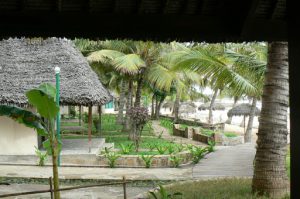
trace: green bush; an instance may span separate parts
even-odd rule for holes
[[[38,158],[38,162],[37,165],[40,166],[44,166],[46,161],[48,157],[47,151],[45,152],[40,151],[35,145],[35,152],[39,159]]]
[[[115,167],[115,163],[116,161],[121,155],[115,152],[110,151],[109,149],[105,147],[105,153],[104,155],[108,160],[110,168],[114,168]]]
[[[123,143],[119,144],[122,154],[128,154],[133,151],[134,144],[133,143],[129,144],[121,144]]]
[[[147,168],[150,168],[152,161],[152,160],[155,155],[146,155],[142,154],[141,157],[145,164],[146,169]]]
[[[179,167],[180,164],[182,160],[182,158],[179,158],[181,157],[175,155],[171,155],[169,158],[169,159],[175,168]]]
[[[195,146],[194,146],[190,148],[189,149],[189,150],[192,155],[192,160],[194,164],[196,164],[204,157],[205,153],[206,151],[207,153],[207,148]]]

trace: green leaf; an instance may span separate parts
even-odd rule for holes
[[[26,93],[29,103],[36,107],[39,114],[43,117],[48,119],[52,119],[55,118],[59,110],[59,108],[56,104],[54,99],[56,91],[54,87],[50,84],[43,84],[38,87],[38,88],[27,91]]]
[[[24,109],[12,106],[2,105],[0,105],[0,116],[5,116],[9,117],[14,120],[30,128],[32,128],[36,129],[39,135],[43,136],[47,135],[47,131],[46,130],[42,124],[42,122],[41,118],[37,115],[31,112]]]
[[[52,151],[50,141],[48,138],[47,140],[42,143],[45,150],[47,150],[47,153],[50,155],[52,155]]]

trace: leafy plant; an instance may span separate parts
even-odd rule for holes
[[[178,196],[181,196],[181,199],[183,194],[179,192],[174,193],[172,194],[173,193],[168,193],[166,189],[161,185],[159,185],[159,189],[158,192],[153,191],[149,191],[150,195],[154,197],[156,199],[174,199]]]
[[[108,160],[110,168],[114,168],[115,166],[116,161],[121,155],[115,152],[111,151],[107,148],[105,146],[105,153],[104,155]]]
[[[182,158],[179,158],[181,157],[175,155],[171,155],[169,159],[172,163],[174,167],[177,167],[175,168],[179,167],[180,164],[182,160]]]
[[[192,155],[192,160],[194,164],[197,164],[204,156],[204,155],[207,150],[206,148],[202,147],[193,146],[190,150],[190,151]]]
[[[147,146],[151,152],[152,151],[156,148],[156,145],[152,143],[148,143]]]
[[[48,156],[47,151],[45,152],[40,151],[35,145],[35,152],[39,159],[37,164],[39,165],[37,166],[44,166],[45,164],[46,159],[47,161]]]
[[[0,105],[0,116],[6,116],[30,128],[34,128],[40,136],[45,136],[47,139],[43,142],[43,146],[46,150],[49,155],[52,155],[53,171],[53,176],[54,190],[59,190],[58,166],[58,156],[60,152],[61,148],[61,143],[57,136],[54,132],[54,120],[59,112],[59,108],[55,101],[56,93],[56,89],[50,84],[42,84],[37,88],[32,89],[26,92],[26,96],[29,102],[32,106],[36,108],[38,114],[36,114],[27,110],[13,106],[4,105]],[[54,193],[55,199],[60,199],[60,191],[55,191]],[[47,123],[43,122],[42,117],[47,120]]]
[[[214,152],[215,150],[215,145],[216,145],[215,141],[212,140],[208,140],[208,144],[207,149],[208,152]]]
[[[175,152],[175,147],[171,144],[167,146],[168,153],[171,154]]]
[[[76,117],[76,113],[75,106],[69,106],[69,114],[70,118],[75,118]]]
[[[141,157],[145,164],[146,168],[150,168],[153,158],[155,155],[150,156],[152,155],[143,155],[142,153]]]
[[[119,143],[119,145],[121,149],[122,154],[128,154],[133,151],[134,144],[133,143],[129,144],[126,145],[121,143],[120,145]]]
[[[184,145],[180,144],[181,145],[176,145],[176,148],[178,152],[182,152],[184,149]]]
[[[167,149],[168,148],[162,145],[156,145],[156,148],[159,153],[160,154],[164,154],[166,151]]]

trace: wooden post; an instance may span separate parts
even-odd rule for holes
[[[246,124],[245,121],[246,119],[245,118],[246,116],[244,114],[244,135],[245,133],[245,128]]]
[[[53,194],[52,181],[52,177],[49,177],[50,193],[50,198],[53,199]]]
[[[82,107],[80,104],[79,109],[79,126],[82,126]]]
[[[126,186],[126,178],[127,177],[123,176],[123,189],[124,195],[124,199],[127,199]]]
[[[88,110],[88,140],[89,150],[89,154],[91,151],[91,141],[92,125],[92,107],[93,106],[89,105]]]
[[[100,127],[99,132],[99,138],[101,135],[101,131],[102,125],[101,121],[102,113],[102,108],[100,104],[98,107],[99,121],[99,129]]]

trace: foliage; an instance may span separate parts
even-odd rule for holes
[[[215,145],[216,145],[215,141],[212,140],[208,140],[208,144],[207,149],[208,152],[214,152],[215,150]]]
[[[152,160],[155,155],[146,155],[142,154],[141,157],[145,164],[146,169],[147,168],[150,168],[152,161]]]
[[[233,132],[226,132],[223,134],[227,137],[237,137],[237,134]]]
[[[181,192],[185,199],[242,199],[269,199],[269,197],[263,196],[259,196],[254,193],[253,195],[251,188],[251,183],[252,179],[242,178],[224,178],[226,179],[202,180],[190,180],[188,181],[175,183],[167,186],[165,188],[167,192]],[[286,197],[283,199],[287,199],[290,197]]]
[[[170,119],[166,119],[162,118],[164,119],[160,119],[160,125],[168,129],[169,134],[172,135],[173,133],[173,123]]]
[[[184,145],[180,144],[175,146],[177,147],[176,148],[178,152],[182,152],[184,149]]]
[[[76,117],[76,113],[75,106],[69,106],[69,117],[71,118],[75,118]]]
[[[48,156],[47,152],[44,152],[40,151],[35,145],[35,152],[39,159],[37,164],[39,165],[37,166],[44,166],[45,164],[46,159],[47,161]]]
[[[125,144],[127,145],[121,143],[120,146],[122,154],[128,154],[133,151],[133,147],[134,147],[133,143],[129,144]]]
[[[196,164],[204,157],[205,153],[207,150],[207,148],[195,146],[193,146],[189,148],[189,150],[192,155],[192,160],[194,164]]]
[[[168,148],[167,147],[167,146],[157,144],[156,147],[156,148],[159,153],[160,155],[161,153],[161,155],[165,153]]]
[[[169,144],[167,147],[168,153],[171,154],[175,152],[175,148],[173,144]]]
[[[159,189],[158,192],[153,191],[149,191],[149,194],[155,198],[156,199],[172,199],[179,198],[176,196],[182,196],[180,197],[181,199],[183,194],[179,192],[172,193],[168,193],[168,191],[161,185],[159,185]]]
[[[110,168],[114,168],[115,166],[116,161],[121,155],[115,152],[111,151],[106,147],[105,148],[105,153],[104,155],[108,160]]]
[[[156,144],[152,143],[148,143],[147,146],[148,147],[150,151],[152,151],[156,148]]]
[[[172,163],[175,168],[179,167],[181,160],[182,162],[182,158],[180,158],[180,157],[175,155],[171,155],[169,158],[169,159]]]

